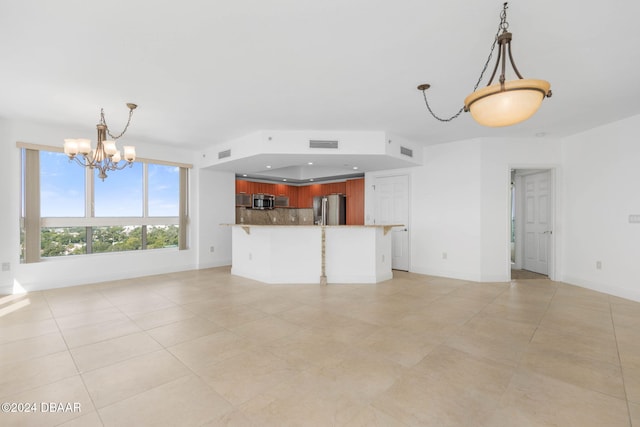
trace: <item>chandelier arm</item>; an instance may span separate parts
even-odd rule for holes
[[[502,49],[498,48],[498,56],[490,78],[487,84],[487,87],[491,85],[494,79],[502,57]],[[477,85],[474,89],[474,92],[477,88]],[[494,41],[494,46],[492,47],[495,47],[495,43]],[[492,52],[493,54],[493,50],[492,48]],[[492,55],[490,55],[489,60],[491,56]],[[488,60],[487,63],[489,62]]]
[[[133,162],[129,162],[125,161],[125,162],[121,164],[117,163],[112,163],[113,167],[109,170],[122,170],[126,167],[131,167],[133,166]]]
[[[77,154],[79,155],[74,155],[73,158],[68,158],[71,163],[74,159],[80,166],[92,168],[95,166],[95,163],[89,160],[87,156],[83,154]],[[81,160],[79,156],[82,156],[83,160]]]
[[[509,41],[508,45],[508,49],[509,59],[512,67],[515,73],[519,79],[523,79],[523,77],[520,73],[515,64],[513,59],[511,47],[511,43]]]
[[[501,74],[499,78],[499,81],[501,86],[501,90],[504,90],[505,77],[506,71],[506,45],[502,44],[500,47],[502,57],[501,66]]]

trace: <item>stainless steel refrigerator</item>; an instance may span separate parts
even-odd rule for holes
[[[320,196],[316,196],[313,201],[314,217],[314,223],[321,225],[346,225],[346,196],[343,194],[329,194],[331,195]]]

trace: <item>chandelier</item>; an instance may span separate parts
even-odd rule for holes
[[[550,83],[544,80],[530,79],[524,79],[515,65],[511,50],[512,33],[507,31],[509,26],[506,20],[507,2],[505,2],[500,17],[500,24],[488,57],[472,93],[465,98],[463,107],[455,114],[448,118],[442,118],[434,114],[427,100],[426,91],[430,86],[429,84],[420,84],[417,88],[422,91],[427,109],[433,117],[442,122],[448,122],[456,118],[463,112],[470,112],[472,116],[479,124],[490,127],[498,127],[514,125],[530,118],[537,111],[545,97],[551,97]],[[486,88],[477,89],[490,62],[496,45],[499,45],[496,63]],[[507,54],[512,68],[518,79],[506,81],[505,76]],[[492,84],[497,72],[499,66],[500,72],[498,83]]]
[[[103,109],[101,109],[100,118],[100,123],[96,124],[97,130],[97,144],[95,149],[92,149],[90,140],[85,138],[75,139],[64,139],[64,153],[69,157],[69,161],[75,160],[80,165],[92,169],[98,169],[99,173],[99,177],[103,182],[107,175],[107,171],[112,171],[121,170],[128,166],[132,166],[136,157],[135,146],[123,146],[123,153],[116,147],[116,140],[123,136],[127,130],[131,121],[133,110],[137,108],[137,104],[127,103],[129,110],[128,120],[122,132],[116,136],[112,135],[106,123]],[[106,140],[108,134],[111,140]]]

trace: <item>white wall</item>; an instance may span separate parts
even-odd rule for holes
[[[640,144],[637,139],[640,126],[640,115],[633,117],[566,138],[563,145],[564,168],[565,222],[565,244],[563,253],[564,281],[615,295],[640,301],[640,224],[628,223],[629,214],[640,214]],[[601,261],[602,269],[596,269],[596,261]]]
[[[231,172],[222,172],[206,169],[199,169],[197,173],[199,181],[198,202],[198,223],[194,225],[197,231],[196,242],[198,250],[198,268],[208,268],[231,264],[232,255],[231,250],[231,228],[220,224],[235,224],[235,174]],[[213,245],[214,251],[210,252]]]
[[[10,122],[0,118],[0,157],[6,160],[0,171],[0,199],[2,203],[0,210],[0,263],[10,263],[10,271],[0,271],[0,295],[11,293],[13,286],[13,272],[19,260],[18,248],[19,242],[19,203],[19,182],[14,178],[19,174],[20,158],[14,144],[9,143],[12,134]]]
[[[59,147],[65,137],[81,135],[93,135],[96,129],[75,129],[27,122],[2,120],[0,124],[0,153],[10,160],[2,170],[2,185],[0,185],[0,197],[3,201],[3,207],[0,214],[0,262],[11,262],[11,271],[2,273],[2,279],[0,293],[10,293],[16,284],[27,290],[35,290],[74,285],[192,269],[196,267],[196,249],[192,246],[189,250],[179,251],[172,249],[121,253],[97,254],[75,257],[56,257],[39,263],[19,264],[20,160],[20,151],[16,146],[16,141]],[[160,146],[147,142],[127,139],[127,142],[136,146],[137,154],[141,157],[160,160],[167,160],[185,163],[193,163],[194,154],[185,150],[178,150]],[[198,193],[197,180],[191,179],[190,200],[195,201]],[[191,212],[191,222],[198,223],[198,211],[194,208]],[[189,240],[194,241],[196,230],[191,226]],[[117,202],[126,203],[126,194]]]
[[[479,179],[481,168],[481,140],[469,140],[427,147],[425,151],[424,167],[416,168],[412,178],[411,253],[411,270],[420,273],[469,280],[481,280],[480,256],[481,240],[481,202],[480,198],[481,184]],[[446,252],[446,260],[442,257]]]

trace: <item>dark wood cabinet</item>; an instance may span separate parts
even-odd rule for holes
[[[297,186],[282,184],[258,182],[236,179],[236,194],[243,193],[251,194],[260,193],[271,194],[277,196],[285,196],[289,198],[289,207],[302,208],[313,208],[313,197],[337,193],[347,195],[347,224],[352,225],[359,225],[364,224],[364,178],[360,178],[339,182],[316,184]]]
[[[347,202],[346,225],[364,225],[364,192],[365,188],[364,183],[364,178],[356,179],[347,180],[345,185],[346,189],[345,193],[347,197]]]

